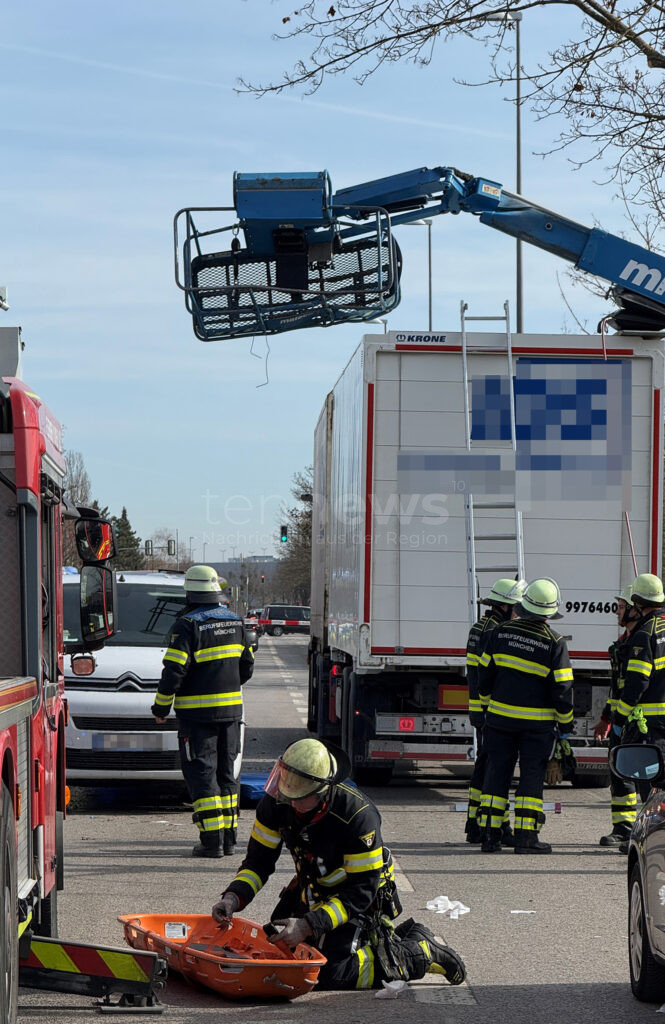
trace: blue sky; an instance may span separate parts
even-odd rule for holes
[[[349,77],[333,77],[311,98],[296,94],[256,98],[233,91],[239,75],[252,80],[278,79],[303,45],[271,40],[293,0],[199,0],[186,6],[169,0],[103,0],[55,5],[48,0],[5,9],[0,56],[2,119],[0,282],[8,286],[11,309],[1,322],[23,326],[25,376],[65,426],[66,445],[83,453],[96,497],[117,513],[124,504],[140,536],[166,526],[208,559],[274,550],[280,498],[288,496],[291,474],[312,461],[312,432],[324,398],[364,331],[361,325],[293,333],[272,339],[265,387],[265,341],[237,342],[198,343],[173,278],[172,217],[186,205],[231,205],[232,171],[330,170],[335,189],[422,165],[449,164],[515,187],[514,107],[505,100],[511,87],[463,88],[453,78],[483,79],[488,52],[471,40],[439,46],[430,68],[395,64],[359,86]],[[479,313],[499,312],[505,298],[514,299],[514,242],[465,216],[436,219],[432,230],[434,329],[457,330],[462,297]],[[595,218],[609,231],[625,227],[611,186],[599,187],[601,166],[573,172],[566,156],[534,157],[554,135],[555,123],[539,123],[524,109],[523,193],[538,203],[589,224]],[[560,297],[555,275],[565,263],[525,246],[525,323],[527,331],[554,333],[574,327]],[[427,328],[427,230],[410,226],[398,232],[405,263],[402,304],[389,316],[388,329]],[[546,59],[548,42],[567,35],[569,13],[556,9],[526,12],[522,30],[523,60]],[[606,306],[583,292],[570,294],[579,315],[593,327]]]

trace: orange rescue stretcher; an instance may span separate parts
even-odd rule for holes
[[[258,998],[291,1000],[312,990],[326,959],[318,950],[304,943],[299,944],[294,952],[270,943],[262,926],[250,920],[234,917],[229,927],[225,928],[217,924],[210,915],[196,914],[120,915],[117,920],[123,924],[125,939],[132,948],[154,952],[167,961],[170,969],[217,992],[228,999]]]

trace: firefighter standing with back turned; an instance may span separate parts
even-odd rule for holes
[[[441,975],[454,985],[460,984],[467,974],[462,959],[424,926],[410,919],[395,928],[393,924],[401,909],[395,886],[391,852],[383,845],[380,814],[370,800],[348,781],[350,762],[343,750],[309,737],[291,744],[274,766],[257,809],[244,861],[211,913],[221,925],[249,904],[271,876],[284,846],[294,859],[296,875],[284,890],[270,918],[278,931],[272,940],[293,949],[304,940],[318,947],[328,959],[318,978],[318,989],[339,990],[380,988],[383,980],[416,980],[428,973]]]
[[[610,688],[607,702],[598,721],[594,727],[594,739],[599,740],[609,739],[608,756],[613,748],[620,743],[620,738],[611,727],[612,714],[623,693],[627,659],[630,648],[630,638],[640,616],[632,601],[632,586],[627,586],[616,596],[618,625],[624,628],[622,635],[611,644],[608,651],[611,671]],[[632,827],[635,821],[637,800],[634,782],[620,777],[611,772],[610,777],[612,831],[600,838],[600,845],[605,847],[618,846],[629,838]]]
[[[573,675],[565,640],[549,626],[547,619],[557,616],[560,597],[558,585],[547,577],[530,582],[515,610],[517,618],[495,627],[479,660],[480,701],[487,707],[485,738],[487,764],[478,819],[486,834],[481,849],[485,853],[501,852],[501,833],[514,767],[519,756],[520,777],[515,796],[515,854],[551,853],[551,845],[539,841],[538,834],[544,820],[542,796],[546,769],[555,741],[555,725],[561,739],[569,738],[573,723],[572,694]]]
[[[216,571],[208,565],[193,565],[186,571],[184,583],[187,605],[183,614],[176,620],[163,661],[163,670],[152,711],[158,722],[163,722],[173,705],[178,721],[178,735],[182,770],[193,804],[193,819],[199,830],[200,840],[193,848],[192,856],[215,858],[232,853],[235,847],[238,809],[238,787],[234,772],[235,763],[240,753],[240,735],[243,704],[241,687],[253,674],[253,653],[247,644],[242,620],[221,604],[221,587]]]
[[[626,662],[623,690],[613,711],[612,732],[619,742],[632,743],[662,741],[665,737],[665,622],[664,613],[665,595],[660,577],[646,573],[637,576],[632,585],[632,599],[639,616],[627,645]],[[649,795],[651,784],[641,780],[637,785],[643,801]]]
[[[489,633],[495,626],[511,617],[514,606],[519,603],[527,582],[508,579],[497,579],[486,597],[481,603],[490,607],[471,628],[467,639],[466,664],[470,722],[476,733],[476,755],[473,772],[469,782],[467,819],[465,827],[467,843],[481,843],[484,835],[477,822],[477,814],[480,804],[486,761],[483,739],[483,731],[485,723],[485,711],[480,700],[478,685],[478,663],[486,645]],[[510,828],[509,810],[507,806],[502,831],[502,843],[506,846],[514,846],[514,839]]]

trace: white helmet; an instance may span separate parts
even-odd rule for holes
[[[193,565],[185,572],[184,586],[187,597],[193,603],[220,603],[222,586],[226,586],[226,581],[220,579],[215,569],[207,565]]]

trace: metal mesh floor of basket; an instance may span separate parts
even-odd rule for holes
[[[304,943],[300,944],[292,954],[269,942],[261,924],[235,916],[227,929],[218,925],[210,915],[194,914],[119,915],[118,920],[123,926],[125,941],[134,948],[155,952],[167,961],[169,968],[231,1000],[252,999],[271,999],[290,1000],[311,991],[326,960],[318,950]]]

